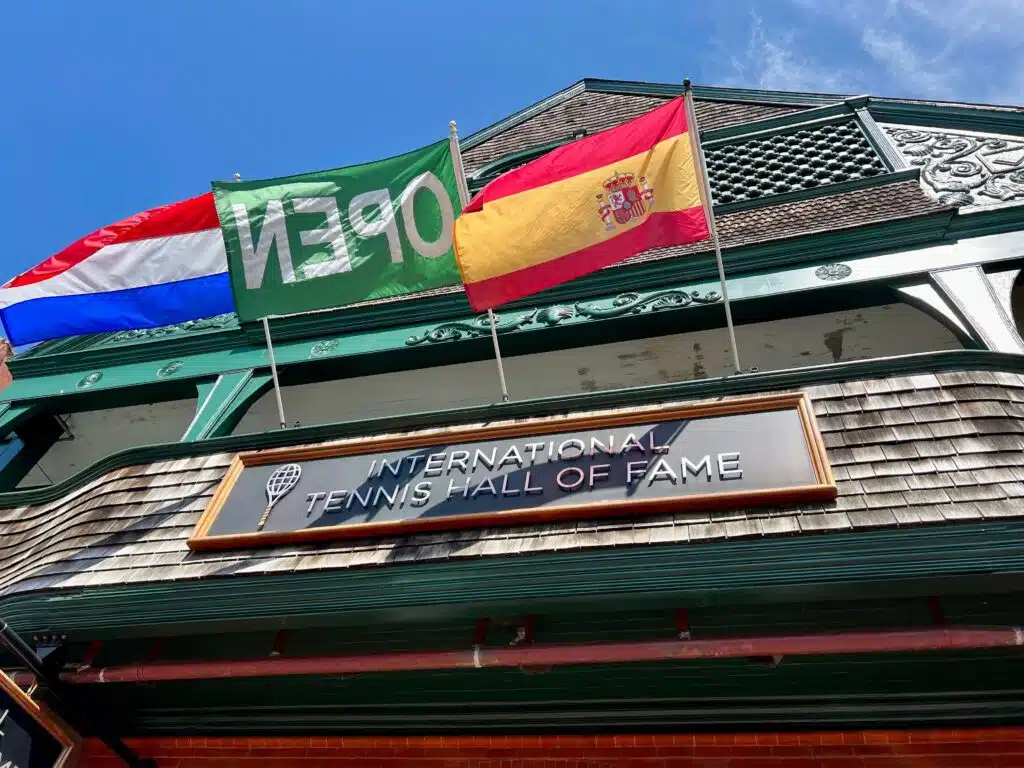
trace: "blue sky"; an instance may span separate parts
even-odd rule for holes
[[[138,211],[206,191],[212,178],[258,178],[340,166],[399,153],[444,136],[449,119],[457,119],[464,136],[585,76],[672,82],[688,77],[701,84],[1017,103],[1024,103],[1024,0],[640,0],[631,4],[606,0],[520,0],[514,3],[400,0],[380,4],[331,0],[130,2],[126,0],[36,0],[6,5],[0,37],[0,93],[5,112],[0,125],[0,227],[5,234],[0,278],[7,278],[35,264],[89,231]]]

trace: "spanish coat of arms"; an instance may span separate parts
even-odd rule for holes
[[[640,218],[653,207],[655,197],[654,192],[643,175],[636,181],[634,174],[617,172],[603,183],[606,193],[596,195],[598,211],[605,225],[606,231],[615,231],[615,223],[622,224]]]

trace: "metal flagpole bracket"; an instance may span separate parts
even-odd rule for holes
[[[700,131],[696,116],[691,81],[686,78],[683,82],[688,131],[698,166],[701,182],[700,188],[709,230],[713,243],[720,281],[727,326],[730,341],[735,373],[742,373],[734,327],[719,237],[713,207],[713,199],[706,162],[700,136]]]

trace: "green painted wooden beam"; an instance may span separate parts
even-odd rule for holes
[[[898,173],[910,170],[911,167],[903,155],[896,148],[875,121],[869,110],[861,108],[856,110],[857,117],[859,126],[876,151],[882,158],[891,172]]]
[[[272,386],[272,377],[269,371],[251,371],[230,373],[232,383],[221,404],[212,414],[204,437],[215,438],[228,436],[254,402],[268,389]]]
[[[58,438],[60,434],[60,428],[57,422],[51,419],[49,423],[39,424],[32,434],[24,435],[24,440],[15,432],[44,412],[39,403],[29,403],[19,404],[3,403],[0,407],[0,437],[7,439],[17,437],[20,442],[8,448],[18,451],[0,470],[0,488],[14,488],[27,474]]]
[[[38,411],[37,406],[31,403],[25,403],[13,404],[10,402],[0,403],[0,435],[5,435],[30,418]]]
[[[189,442],[227,434],[240,417],[239,411],[243,412],[251,403],[254,394],[261,391],[262,387],[271,380],[269,373],[256,373],[251,369],[221,374],[216,380],[202,383],[196,414],[182,438],[182,442]]]
[[[1009,108],[994,108],[990,105],[910,103],[892,99],[872,97],[868,103],[869,110],[878,121],[908,125],[1015,135],[1024,135],[1024,111],[1017,107]]]
[[[977,592],[1020,591],[1024,586],[1024,520],[942,525],[677,545],[611,548],[373,567],[274,574],[211,576],[195,580],[10,595],[0,599],[0,614],[23,634],[50,628],[87,638],[158,633],[165,635],[308,625],[352,625],[401,622],[414,615],[418,621],[472,619],[479,616],[539,614],[568,607],[593,609],[625,601],[635,610],[656,603],[691,607],[912,596]]]

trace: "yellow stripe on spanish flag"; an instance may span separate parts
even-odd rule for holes
[[[569,144],[498,178],[478,194],[455,222],[455,250],[470,303],[479,312],[576,278],[652,248],[699,241],[709,237],[691,139],[687,131],[684,101],[681,97],[626,124]]]

